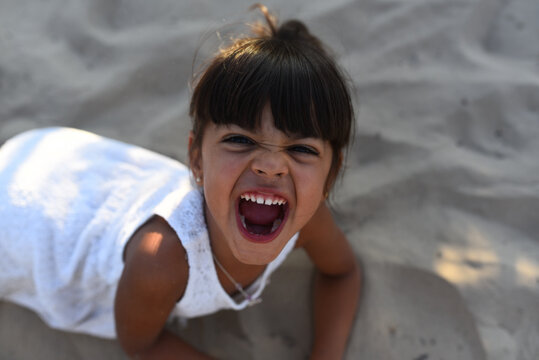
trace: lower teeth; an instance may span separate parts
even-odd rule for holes
[[[282,222],[282,220],[280,219],[276,219],[273,223],[270,233],[272,233],[277,230],[277,229],[280,225]],[[242,224],[245,229],[248,229],[245,219],[245,216],[241,215],[240,214],[240,219]],[[248,232],[254,235],[261,235],[250,231]]]
[[[279,227],[281,223],[281,219],[276,219],[273,224],[271,231],[272,233]]]

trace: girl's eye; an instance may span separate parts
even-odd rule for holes
[[[249,138],[245,136],[239,135],[233,135],[228,137],[223,140],[225,143],[229,143],[243,145],[254,145],[255,143],[254,141]]]
[[[313,148],[309,146],[303,145],[296,145],[288,147],[288,151],[290,151],[296,153],[319,156],[319,152]]]

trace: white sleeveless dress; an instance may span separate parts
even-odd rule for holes
[[[177,233],[187,253],[189,277],[184,295],[173,310],[170,316],[187,318],[205,315],[223,309],[243,310],[248,304],[246,300],[237,302],[226,293],[218,281],[203,213],[203,196],[190,182],[188,169],[177,161],[141,148],[105,138],[84,131],[67,128],[47,128],[26,132],[7,141],[0,149],[0,298],[33,309],[50,327],[108,338],[116,337],[113,312],[114,295],[123,267],[122,255],[125,244],[137,228],[154,215],[162,216]],[[254,297],[259,297],[265,286],[271,273],[279,266],[294,247],[297,238],[296,234],[248,291]]]

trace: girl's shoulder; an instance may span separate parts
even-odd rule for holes
[[[182,297],[187,284],[189,269],[185,250],[177,234],[164,219],[159,216],[155,215],[140,227],[132,236],[127,243],[124,250],[124,260],[125,264],[121,282],[132,278],[132,284],[138,287],[149,287],[152,292],[157,292],[162,296],[170,297],[175,303]]]
[[[182,296],[187,283],[188,268],[184,250],[176,234],[166,221],[158,216],[153,216],[134,233],[125,248],[124,253],[125,266],[117,289],[114,308],[117,334],[120,342],[126,349],[140,348],[141,344],[150,344],[159,336],[167,320],[171,310]]]
[[[301,230],[296,246],[304,249],[318,270],[322,273],[329,275],[337,275],[347,273],[357,266],[357,262],[353,251],[344,234],[337,225],[330,210],[324,202],[305,226]]]

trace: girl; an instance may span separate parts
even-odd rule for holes
[[[0,151],[0,297],[33,309],[52,327],[118,339],[126,354],[138,359],[209,358],[164,328],[169,317],[196,317],[227,308],[239,310],[257,303],[268,278],[293,248],[304,248],[317,269],[314,299],[314,339],[311,358],[335,359],[342,358],[359,297],[360,270],[345,237],[335,224],[325,201],[340,169],[353,124],[353,111],[349,93],[340,71],[319,42],[300,21],[289,21],[278,27],[262,6],[268,24],[253,36],[237,40],[213,59],[195,85],[190,110],[194,125],[189,137],[190,178],[188,169],[172,159],[132,146],[75,129],[53,128],[30,131],[7,141]]]

